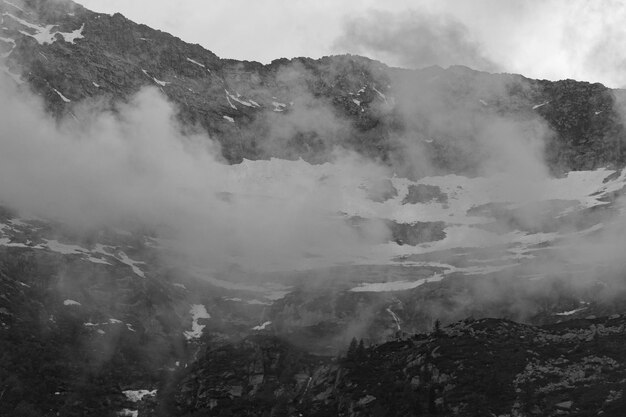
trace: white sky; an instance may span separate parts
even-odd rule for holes
[[[222,57],[266,62],[283,57],[306,56],[317,58],[325,55],[349,52],[369,56],[391,65],[418,67],[437,63],[444,66],[454,63],[500,72],[515,72],[533,78],[561,79],[570,78],[603,83],[611,87],[626,87],[626,2],[617,0],[430,0],[245,0],[77,0],[93,11],[110,13],[119,12],[133,20],[171,33],[190,43],[198,43]]]

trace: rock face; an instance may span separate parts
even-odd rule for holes
[[[505,320],[490,319],[461,321],[433,332],[400,339],[370,348],[358,348],[334,361],[324,361],[304,356],[292,347],[268,338],[253,338],[224,349],[210,351],[181,377],[174,395],[176,399],[169,415],[193,415],[206,412],[212,415],[395,416],[474,416],[478,415],[519,416],[595,415],[620,416],[626,408],[624,379],[626,358],[620,346],[626,339],[623,317],[609,319],[578,320],[546,327],[532,327]],[[276,381],[283,381],[277,389]]]
[[[476,173],[485,155],[493,151],[492,136],[525,135],[531,130],[545,141],[545,158],[553,172],[621,165],[625,157],[622,145],[626,133],[619,113],[623,94],[600,85],[568,80],[555,82],[528,79],[518,75],[484,73],[461,67],[402,70],[358,56],[333,56],[315,60],[306,58],[278,59],[267,65],[254,62],[221,59],[198,45],[190,45],[170,35],[130,21],[118,13],[112,16],[94,13],[69,1],[17,0],[0,3],[5,70],[19,82],[25,82],[44,99],[48,109],[58,116],[74,113],[78,102],[100,100],[109,103],[127,98],[144,86],[152,86],[161,90],[180,110],[180,117],[185,123],[201,127],[220,143],[223,156],[229,161],[274,157],[303,158],[315,162],[327,160],[334,148],[341,147],[399,166],[405,173],[420,174],[420,161],[428,160],[435,168],[447,172]]]
[[[51,410],[64,416],[99,415],[114,415],[124,410],[141,411],[142,415],[151,415],[161,406],[155,402],[155,389],[166,390],[172,377],[194,360],[206,337],[211,334],[211,346],[219,345],[221,340],[236,340],[249,333],[266,305],[248,304],[234,297],[241,294],[195,279],[158,261],[159,253],[154,239],[141,233],[118,230],[100,230],[89,236],[78,237],[64,225],[40,219],[18,219],[10,210],[1,209],[0,214],[0,346],[1,351],[0,370],[1,415],[14,416],[46,415]]]
[[[401,203],[405,204],[428,203],[428,202],[435,201],[444,204],[447,202],[447,195],[441,192],[440,188],[436,186],[421,184],[416,185],[411,185],[408,190],[408,194]]]

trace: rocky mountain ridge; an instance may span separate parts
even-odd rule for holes
[[[523,121],[536,121],[549,127],[545,157],[554,172],[622,165],[625,160],[621,145],[625,135],[621,114],[622,93],[603,86],[570,80],[557,81],[533,80],[517,75],[484,73],[461,67],[408,70],[388,67],[381,63],[357,56],[332,56],[316,60],[307,58],[279,59],[267,65],[253,62],[222,59],[198,45],[190,45],[170,35],[133,22],[119,14],[111,15],[94,13],[69,1],[0,2],[3,30],[0,44],[5,51],[5,70],[19,82],[25,82],[44,99],[49,110],[60,116],[75,113],[74,106],[86,100],[103,100],[108,103],[127,98],[144,86],[155,86],[179,107],[181,119],[206,131],[221,144],[223,156],[230,162],[271,157],[302,157],[313,162],[325,161],[334,147],[343,147],[386,161],[403,160],[407,142],[419,142],[420,148],[444,172],[475,173],[477,160],[470,147],[481,133],[482,126],[468,119],[501,116]],[[307,112],[329,122],[320,127],[303,115]],[[432,111],[444,116],[440,122],[433,121]]]
[[[555,416],[560,415],[619,415],[624,409],[624,359],[620,341],[624,336],[624,322],[619,314],[610,318],[579,320],[539,328],[496,319],[467,320],[437,329],[432,333],[403,338],[377,346],[351,352],[337,360],[324,363],[295,352],[275,339],[261,338],[247,339],[240,344],[208,352],[180,378],[177,396],[178,415],[195,415],[205,412],[217,415],[296,415],[324,416],[447,415],[463,416],[486,415],[506,416],[525,415]],[[245,359],[240,363],[236,358],[239,354]]]

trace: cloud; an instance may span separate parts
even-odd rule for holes
[[[591,81],[600,80],[613,87],[626,87],[626,53],[623,46],[626,42],[626,29],[623,24],[626,14],[626,5],[622,2],[610,1],[600,3],[588,2],[577,2],[569,8],[565,8],[568,12],[563,22],[562,35],[559,45],[566,51],[567,55],[566,61],[574,67],[575,74]]]
[[[346,17],[333,46],[335,52],[350,52],[364,54],[393,65],[417,68],[432,65],[464,65],[484,71],[517,73],[530,77],[556,80],[570,78],[583,81],[600,82],[613,88],[626,86],[626,55],[621,47],[626,40],[626,30],[622,23],[626,17],[626,5],[619,1],[590,2],[585,0],[550,0],[538,2],[479,0],[469,2],[449,1],[427,1],[412,5],[399,4]]]
[[[214,268],[232,263],[257,270],[289,268],[316,258],[339,259],[344,255],[352,257],[368,243],[337,214],[344,203],[346,183],[358,178],[387,175],[385,168],[348,153],[334,154],[334,164],[325,165],[323,177],[319,168],[300,160],[278,163],[245,161],[239,165],[228,165],[220,160],[218,146],[205,134],[196,133],[176,122],[176,109],[154,88],[143,89],[128,101],[121,103],[85,103],[74,108],[76,119],[69,117],[58,122],[45,112],[40,99],[13,86],[3,75],[0,80],[0,202],[19,211],[61,221],[79,230],[91,231],[100,227],[146,228],[174,241],[178,252]],[[375,233],[381,237],[388,232],[383,228]]]
[[[333,154],[343,147],[347,147],[348,139],[355,135],[351,121],[337,114],[337,111],[328,98],[313,93],[309,87],[319,81],[315,75],[300,62],[294,61],[278,67],[275,77],[277,92],[272,93],[263,85],[246,86],[247,93],[270,97],[278,108],[268,108],[260,110],[251,125],[246,127],[241,134],[249,141],[253,141],[261,155],[271,155],[279,158],[290,159],[302,158],[310,162],[323,162],[333,158]],[[280,97],[272,97],[276,94]]]
[[[498,67],[484,56],[480,46],[472,37],[467,27],[461,22],[448,15],[425,14],[412,11],[401,13],[393,13],[381,11],[371,11],[364,16],[348,19],[343,33],[337,41],[335,47],[349,52],[380,57],[389,64],[409,68],[420,68],[436,65],[447,67],[451,65],[464,65],[481,70],[495,71]]]
[[[499,107],[503,102],[513,106],[522,97],[532,92],[532,86],[519,77],[495,77],[469,70],[463,67],[455,67],[447,70],[391,72],[392,80],[388,93],[389,103],[387,111],[393,112],[401,127],[391,139],[393,167],[399,175],[414,179],[429,175],[450,173],[491,176],[495,174],[526,175],[531,173],[539,178],[547,178],[549,170],[546,166],[544,148],[547,139],[554,134],[545,121],[535,113],[520,111],[502,111]]]
[[[613,88],[626,86],[624,67],[626,56],[621,46],[626,40],[626,30],[623,25],[626,14],[626,6],[620,1],[613,0],[598,2],[583,0],[514,1],[500,2],[492,0],[478,0],[473,2],[443,2],[442,9],[452,14],[466,25],[469,31],[487,57],[505,71],[522,74],[528,77],[556,80],[569,78],[582,81],[599,82]]]

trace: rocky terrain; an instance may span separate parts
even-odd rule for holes
[[[212,269],[180,252],[164,226],[131,221],[128,228],[103,225],[88,227],[18,211],[0,194],[0,416],[423,416],[438,415],[479,416],[624,416],[625,266],[622,257],[624,168],[623,92],[587,82],[532,80],[517,74],[487,74],[463,67],[400,70],[360,56],[279,59],[269,64],[221,59],[205,49],[122,17],[95,13],[69,1],[0,0],[0,68],[19,91],[32,91],[61,126],[82,126],[96,110],[120,114],[138,91],[151,86],[176,105],[179,128],[187,133],[207,133],[219,146],[218,188],[212,189],[216,207],[235,212],[243,205],[271,210],[308,194],[342,196],[320,207],[304,199],[305,217],[331,219],[330,225],[348,235],[359,247],[294,247],[278,264],[262,256],[246,266],[244,245],[224,254],[220,267]],[[524,165],[511,172],[485,165],[485,159],[515,166],[525,152],[502,153],[497,140],[510,135],[524,143],[540,137],[538,150],[547,172],[538,173]],[[355,152],[366,169],[351,170],[337,160],[337,150]],[[305,241],[318,224],[297,231]],[[377,163],[370,171],[364,160]]]
[[[195,365],[181,374],[170,413],[174,415],[237,415],[384,416],[388,415],[419,416],[450,415],[460,416],[493,415],[499,416],[620,415],[624,412],[624,321],[619,314],[609,318],[576,320],[557,325],[534,327],[499,319],[466,320],[436,329],[431,333],[405,337],[375,347],[357,348],[338,358],[324,361],[303,355],[275,339],[254,337],[235,345],[206,352]]]

